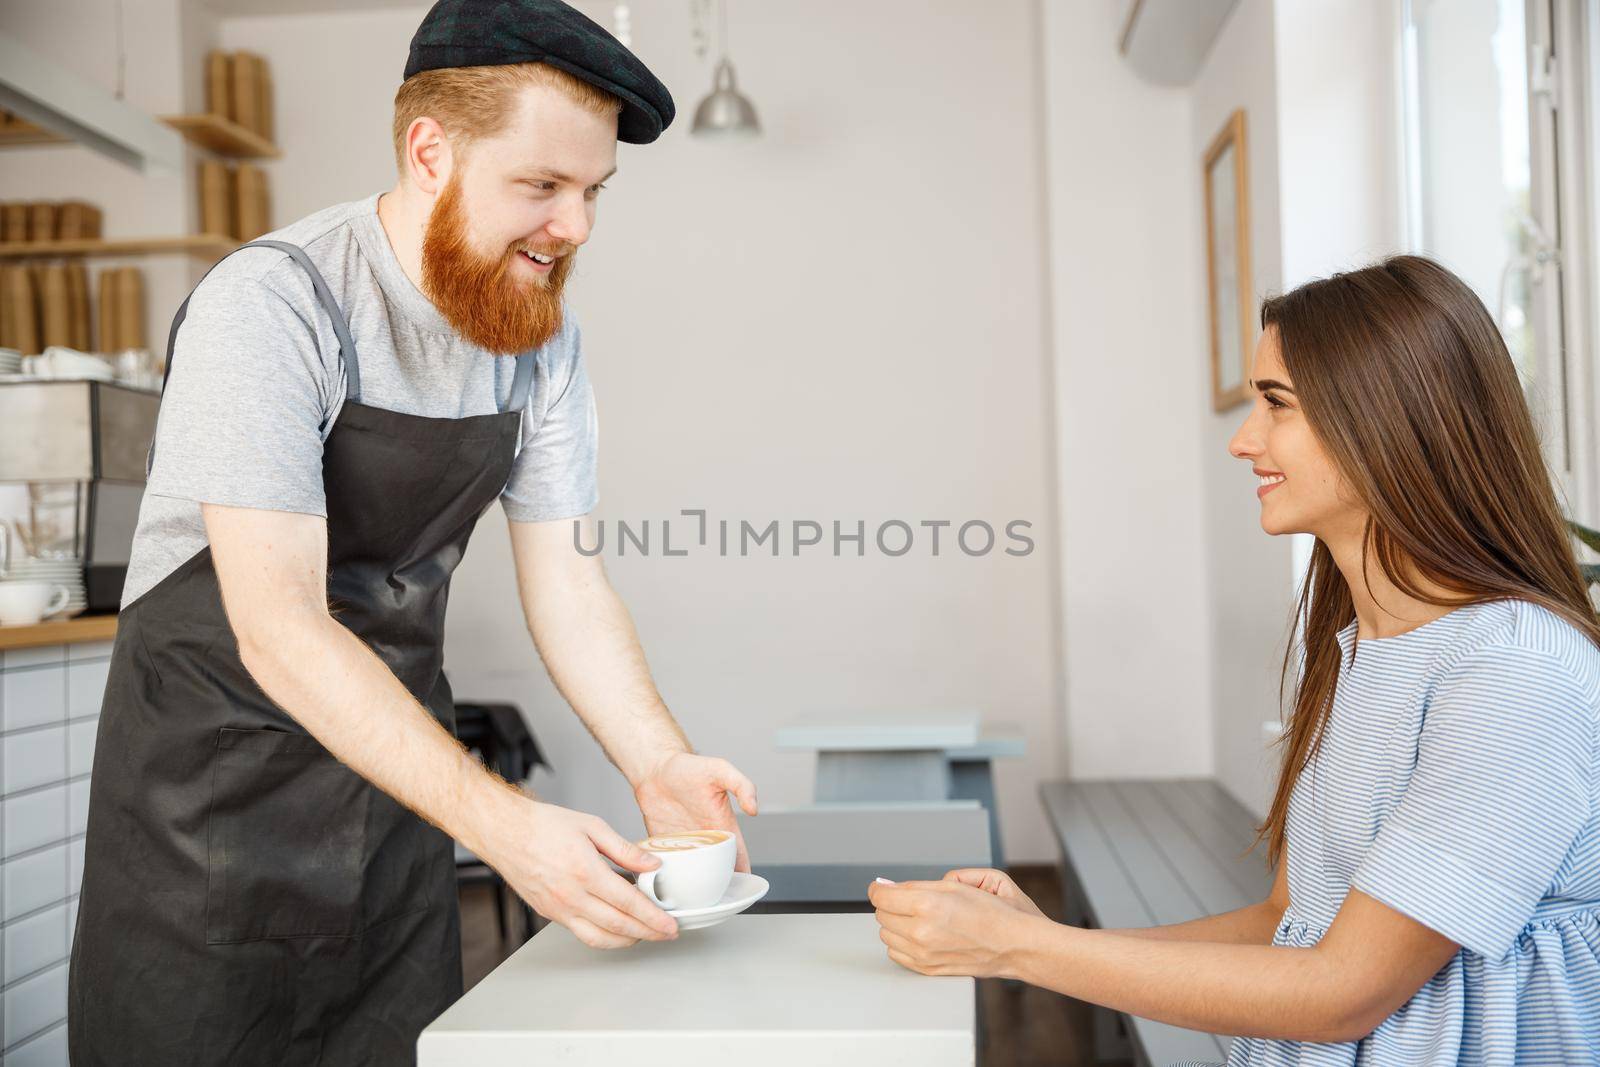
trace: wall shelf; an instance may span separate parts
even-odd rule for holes
[[[69,139],[52,131],[36,126],[16,121],[11,121],[0,127],[0,147],[32,145],[61,144],[71,143]]]
[[[199,258],[218,259],[242,243],[229,236],[201,234],[188,236],[108,239],[76,239],[41,242],[0,242],[0,259],[67,257],[100,257],[175,254],[186,254]]]
[[[275,144],[251,130],[222,116],[203,113],[163,116],[161,121],[181,134],[189,143],[222,157],[240,159],[272,159],[281,157],[281,151]],[[46,129],[18,121],[14,121],[0,127],[0,148],[17,146],[73,144],[71,139]]]
[[[279,158],[282,152],[275,144],[253,131],[224,117],[207,113],[163,116],[162,121],[180,132],[189,142],[220,156],[240,159]]]

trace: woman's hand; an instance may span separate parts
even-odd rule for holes
[[[1006,873],[995,869],[970,868],[949,871],[944,877],[944,881],[956,881],[990,893],[1025,914],[1042,918],[1046,916]]]
[[[967,975],[977,977],[1004,977],[1013,975],[1015,948],[1026,943],[1030,926],[1049,921],[990,891],[948,877],[935,882],[874,883],[867,890],[881,928],[879,937],[887,947],[890,960],[924,975]]]

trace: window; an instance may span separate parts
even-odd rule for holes
[[[1596,520],[1590,358],[1596,346],[1587,310],[1596,305],[1585,285],[1594,274],[1589,261],[1590,147],[1595,141],[1584,116],[1592,112],[1586,71],[1592,68],[1583,41],[1600,10],[1600,0],[1575,4],[1552,0],[1406,0],[1404,11],[1406,209],[1409,244],[1450,267],[1472,286],[1498,322],[1520,374],[1569,514]]]

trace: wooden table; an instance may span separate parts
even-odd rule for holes
[[[726,1063],[789,1067],[856,1064],[890,1067],[970,1067],[975,1061],[975,987],[973,979],[919,976],[888,961],[871,914],[744,915],[715,927],[682,933],[676,942],[644,943],[617,952],[589,949],[558,925],[549,925],[424,1030],[419,1042],[419,1067],[630,1067],[715,1067]]]

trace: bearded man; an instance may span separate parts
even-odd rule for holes
[[[660,864],[597,818],[544,803],[488,773],[452,736],[453,704],[441,661],[447,585],[479,515],[498,497],[509,519],[518,587],[533,641],[560,691],[631,785],[649,833],[736,825],[729,798],[754,815],[755,786],[726,761],[696,755],[654,687],[630,619],[595,558],[575,552],[569,526],[596,506],[596,416],[578,328],[561,296],[578,248],[588,240],[619,141],[652,142],[675,114],[667,88],[605,30],[557,0],[441,0],[418,29],[394,109],[398,183],[386,193],[312,214],[223,259],[179,309],[169,343],[167,380],[99,728],[70,984],[69,1041],[74,1064],[390,1064],[414,1062],[417,1034],[461,993],[462,974],[452,836],[494,867],[528,903],[593,947],[612,948],[676,936],[676,923],[608,864],[639,872]]]

